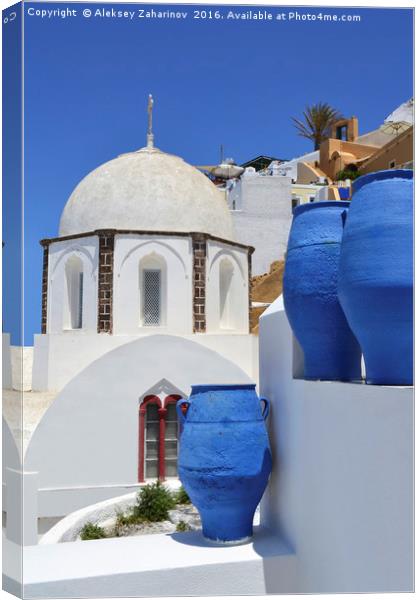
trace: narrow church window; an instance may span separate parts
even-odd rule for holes
[[[78,256],[73,256],[67,261],[65,269],[67,294],[67,310],[65,310],[64,329],[81,329],[83,325],[83,289],[84,285],[83,276],[83,265],[81,260]]]
[[[171,402],[171,403],[167,405],[166,424],[165,433],[165,473],[166,477],[176,477],[177,475],[178,438],[178,422],[176,410],[176,403]]]
[[[143,323],[148,326],[153,325],[160,325],[161,319],[161,269],[145,269],[143,272]]]
[[[148,403],[146,411],[146,424],[145,447],[145,474],[146,478],[158,478],[159,443],[159,426],[158,405],[154,403]]]
[[[219,280],[220,300],[220,327],[225,329],[231,327],[232,312],[231,308],[232,300],[232,289],[233,267],[228,259],[223,259],[220,264]]]

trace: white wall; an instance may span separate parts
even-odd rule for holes
[[[192,246],[191,239],[187,237],[143,235],[121,235],[115,236],[114,261],[113,331],[115,335],[140,333],[147,334],[156,333],[191,334],[193,329],[192,318]],[[144,326],[141,319],[140,263],[148,258],[155,259],[165,265],[162,289],[162,295],[164,307],[163,324],[158,327]]]
[[[206,300],[206,324],[208,333],[249,333],[249,288],[248,265],[248,253],[247,249],[236,248],[210,239],[207,244],[207,267]],[[227,300],[228,304],[228,323],[224,328],[220,316],[220,269],[223,262],[227,263],[232,270],[232,278],[230,284],[229,296]]]
[[[68,332],[64,335],[54,334],[35,335],[33,379],[33,391],[59,391],[77,375],[95,361],[118,347],[140,340],[146,340],[148,336],[130,335],[87,334],[83,336],[83,341],[81,345],[79,332]],[[210,334],[191,334],[182,338],[193,341],[201,346],[215,351],[228,360],[232,361],[252,378],[258,382],[258,339],[255,335],[221,334]]]
[[[12,383],[13,389],[20,391],[28,391],[32,389],[33,359],[33,347],[29,346],[11,346],[10,350],[12,373]]]
[[[141,338],[117,348],[92,363],[64,388],[46,412],[34,433],[25,455],[25,470],[39,472],[40,500],[40,516],[60,516],[83,506],[124,492],[127,487],[138,483],[139,403],[144,394],[163,379],[187,397],[193,383],[248,383],[252,378],[233,362],[195,342],[175,336],[156,335]],[[235,336],[243,345],[249,336]]]
[[[47,333],[76,333],[81,337],[87,332],[97,332],[97,312],[98,294],[97,290],[98,266],[98,236],[91,236],[54,242],[49,247],[47,329]],[[68,309],[68,301],[66,275],[66,261],[73,256],[81,260],[83,267],[83,329],[66,331],[66,313]]]
[[[32,598],[104,597],[203,596],[223,595],[258,595],[268,593],[287,593],[295,588],[297,564],[296,558],[287,546],[262,528],[257,528],[253,543],[236,546],[220,547],[208,544],[204,541],[200,532],[194,532],[140,536],[27,547],[23,549],[25,596]],[[14,590],[17,586],[6,565],[4,584],[6,590]],[[5,554],[10,555],[10,544],[6,539]]]
[[[375,386],[334,382],[311,382],[292,378],[292,334],[280,298],[260,318],[260,351],[261,393],[269,397],[272,403],[270,434],[274,458],[274,470],[261,507],[261,523],[277,531],[297,551],[299,591],[314,593],[412,591],[413,585],[413,388]]]
[[[256,275],[268,272],[272,261],[283,259],[286,251],[289,232],[292,219],[291,196],[291,178],[282,176],[261,176],[257,174],[250,176],[243,176],[229,194],[228,201],[231,209],[234,196],[239,209],[231,211],[237,240],[241,243],[254,246],[256,250],[252,256],[252,273]]]
[[[318,150],[303,155],[299,157],[292,159],[289,161],[282,163],[281,167],[286,170],[287,174],[291,178],[296,181],[297,179],[297,171],[298,167],[297,166],[299,162],[308,162],[312,163],[319,160],[319,150]]]

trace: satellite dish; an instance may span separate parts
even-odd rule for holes
[[[210,172],[217,177],[223,179],[231,179],[239,177],[244,171],[244,168],[235,164],[235,161],[231,158],[226,158],[220,165],[211,168]]]

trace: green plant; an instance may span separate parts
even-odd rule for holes
[[[139,514],[134,513],[132,508],[130,513],[125,514],[121,512],[117,513],[116,522],[117,526],[121,527],[136,524],[146,520]]]
[[[176,526],[176,531],[181,532],[190,531],[191,529],[191,527],[184,521],[182,520],[178,522]]]
[[[336,175],[335,177],[336,181],[346,180],[347,179],[354,180],[358,177],[360,176],[360,175],[357,169],[351,169],[347,168],[347,169],[340,170]]]
[[[116,519],[114,529],[114,535],[118,537],[121,533],[121,530],[123,527],[137,524],[144,522],[145,520],[141,515],[135,514],[133,508],[131,508],[129,513],[124,513],[119,510],[116,514]]]
[[[294,124],[298,131],[300,136],[304,137],[313,141],[314,145],[314,150],[318,150],[322,141],[329,138],[332,124],[341,118],[341,113],[326,103],[319,103],[314,105],[306,107],[303,113],[303,120],[292,117]]]
[[[91,522],[87,522],[83,527],[80,532],[80,538],[83,540],[90,540],[106,538],[107,536],[103,528]]]
[[[174,494],[174,499],[176,504],[191,504],[191,501],[186,491],[182,485]]]
[[[158,481],[156,483],[145,485],[140,491],[137,498],[137,503],[133,509],[133,515],[152,522],[167,520],[169,516],[168,511],[175,506],[175,501],[170,491]]]

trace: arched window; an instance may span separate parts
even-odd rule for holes
[[[65,267],[66,293],[66,307],[64,319],[64,329],[81,329],[83,326],[83,264],[80,258],[76,256],[72,256],[67,261]]]
[[[164,260],[157,256],[152,256],[144,258],[140,263],[139,283],[140,285],[140,321],[142,326],[154,326],[156,327],[164,325],[165,319],[166,304],[165,300],[166,290],[166,266]]]
[[[164,457],[165,473],[165,477],[177,477],[178,473],[177,467],[178,449],[179,425],[176,410],[176,402],[182,397],[177,395],[170,395],[165,400],[166,415],[165,438],[165,453]]]
[[[146,479],[164,479],[177,476],[178,440],[178,421],[176,411],[176,402],[182,397],[175,394],[166,397],[163,404],[158,396],[152,395],[146,396],[139,407],[139,459],[138,478],[140,482]]]
[[[221,329],[228,329],[232,327],[232,282],[234,273],[234,269],[231,263],[227,258],[220,261],[219,280],[220,324]]]
[[[160,402],[155,401],[158,399],[154,398],[147,403],[146,409],[145,432],[145,478],[157,478],[159,474],[158,466],[159,446],[159,412]]]

